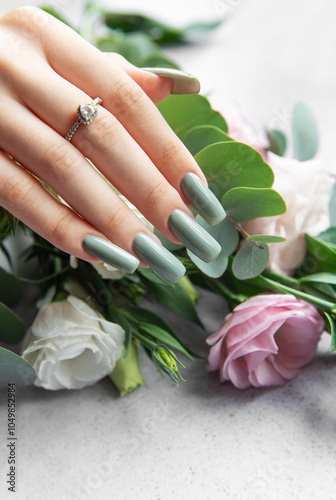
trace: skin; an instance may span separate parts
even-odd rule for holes
[[[193,172],[206,182],[205,177],[193,158],[162,117],[155,105],[170,94],[172,81],[138,69],[116,54],[102,53],[56,19],[34,7],[24,7],[11,11],[0,19],[0,99],[1,109],[0,132],[0,204],[55,246],[70,254],[90,262],[99,261],[83,250],[82,243],[85,236],[94,235],[107,239],[134,255],[131,244],[137,232],[144,232],[157,239],[130,210],[85,158],[89,157],[96,167],[124,196],[129,199],[158,230],[174,243],[180,243],[168,227],[168,216],[177,208],[192,216],[180,187],[181,180],[186,173]],[[90,125],[81,125],[70,143],[64,139],[77,117],[76,110],[79,104],[90,103],[95,96],[102,99],[97,116]],[[58,193],[73,209],[62,203],[46,190],[36,177],[44,181]],[[21,168],[11,159],[19,161]]]

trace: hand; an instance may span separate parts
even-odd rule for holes
[[[184,274],[184,267],[175,257],[162,247],[156,237],[127,206],[104,178],[137,207],[142,213],[165,237],[176,243],[182,241],[204,260],[213,260],[220,251],[219,245],[194,220],[187,203],[193,204],[213,222],[219,222],[225,215],[222,207],[206,186],[206,179],[194,159],[167,124],[154,104],[168,97],[172,87],[172,80],[134,67],[119,55],[102,53],[68,27],[39,9],[24,7],[10,12],[0,19],[0,179],[0,204],[40,235],[62,250],[90,262],[101,260],[132,273],[139,263],[138,257],[171,281],[176,281]],[[79,126],[70,143],[64,139],[77,118],[76,111],[79,104],[88,104],[98,95],[102,100],[92,124]],[[40,180],[52,188],[68,205],[50,194]],[[85,159],[90,158],[96,169]]]

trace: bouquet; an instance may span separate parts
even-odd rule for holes
[[[325,329],[331,336],[329,352],[336,350],[336,226],[336,205],[335,176],[315,157],[318,147],[317,128],[312,114],[304,104],[298,104],[293,111],[291,138],[281,130],[266,130],[258,132],[238,108],[225,102],[215,110],[203,95],[171,96],[157,106],[165,119],[193,155],[207,177],[210,188],[221,202],[226,212],[226,218],[215,226],[210,226],[197,214],[196,219],[221,245],[221,253],[213,262],[207,263],[182,246],[173,244],[158,233],[128,201],[123,199],[186,267],[188,272],[176,285],[172,285],[150,269],[139,268],[133,275],[127,275],[104,263],[92,265],[69,256],[31,231],[4,209],[0,208],[0,247],[10,266],[13,258],[9,245],[22,237],[22,230],[30,238],[28,248],[19,256],[29,268],[37,263],[35,277],[24,278],[0,268],[0,340],[4,343],[21,345],[20,355],[5,347],[0,348],[0,384],[35,385],[51,390],[84,388],[108,376],[123,395],[133,392],[145,383],[141,372],[142,350],[163,376],[167,375],[177,384],[183,379],[184,358],[193,359],[196,355],[173,328],[160,316],[144,307],[143,298],[163,304],[178,315],[202,327],[196,306],[204,288],[224,297],[232,310],[219,330],[206,339],[210,347],[208,371],[219,370],[220,381],[230,381],[237,387],[281,385],[291,378],[314,357],[321,334]],[[143,16],[112,14],[89,2],[79,32],[102,50],[118,52],[137,66],[155,66],[178,67],[160,51],[165,43],[184,43],[197,33],[211,29],[216,25],[197,25],[178,30]],[[22,298],[23,285],[38,287],[40,299],[37,303],[38,313],[26,333],[26,326],[14,310]],[[104,27],[98,37],[94,28],[97,18]],[[286,154],[287,142],[292,143],[291,152]],[[45,9],[59,18],[58,13]]]

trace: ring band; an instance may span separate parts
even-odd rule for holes
[[[98,113],[97,105],[102,103],[102,99],[98,97],[88,104],[82,104],[78,106],[77,111],[78,118],[69,131],[66,136],[66,140],[70,142],[74,134],[77,130],[81,124],[90,124],[97,115]]]

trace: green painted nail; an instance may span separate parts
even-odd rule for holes
[[[181,182],[181,187],[183,192],[188,200],[201,216],[207,222],[211,225],[216,225],[224,219],[226,215],[224,208],[214,194],[196,174],[192,173],[188,173],[183,178]]]
[[[200,92],[200,83],[198,79],[192,75],[176,69],[172,68],[162,68],[156,67],[152,68],[148,67],[144,67],[143,70],[150,72],[159,76],[169,77],[173,80],[173,84],[171,94],[196,94]]]
[[[138,233],[133,242],[133,249],[149,266],[162,276],[172,283],[176,283],[182,278],[186,271],[186,270],[182,263],[165,248],[145,233]]]
[[[83,246],[86,251],[92,255],[100,259],[106,263],[122,271],[130,274],[134,273],[140,262],[138,259],[126,251],[108,241],[96,236],[90,235],[84,238],[83,242]]]
[[[193,219],[182,210],[176,209],[170,216],[168,222],[171,230],[186,246],[189,249],[197,256],[206,262],[210,262],[218,256],[221,250],[221,247],[217,241],[203,228]]]

